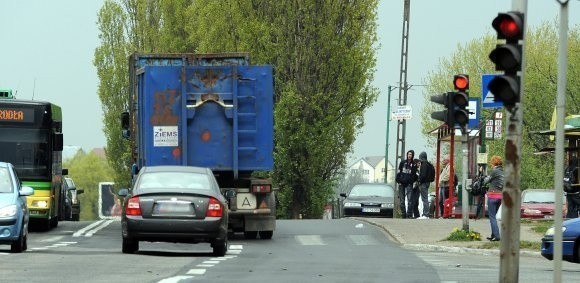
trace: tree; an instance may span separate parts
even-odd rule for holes
[[[124,8],[110,1],[106,1],[99,18],[102,36],[101,54],[96,54],[96,66],[102,70],[99,92],[106,107],[105,125],[113,127],[107,132],[109,149],[119,159],[111,164],[118,174],[128,172],[130,146],[111,136],[120,134],[119,124],[112,124],[115,116],[128,106],[127,81],[123,81],[122,75],[126,70],[117,58],[126,58],[128,49],[143,52],[250,52],[254,64],[273,64],[276,70],[275,149],[274,181],[280,186],[279,200],[282,205],[278,210],[285,216],[296,218],[301,214],[305,217],[320,218],[325,203],[332,193],[333,181],[339,170],[345,166],[346,156],[351,150],[358,130],[362,127],[364,111],[376,100],[377,92],[370,84],[373,78],[375,58],[377,0],[345,1],[324,0],[290,1],[243,0],[215,1],[201,0],[197,1],[175,0],[160,2],[140,0],[124,0]],[[113,42],[123,43],[120,49]],[[117,174],[116,180],[124,178]],[[124,34],[121,27],[124,22]]]
[[[542,148],[549,146],[550,142],[546,137],[534,135],[534,131],[549,129],[550,116],[555,106],[557,83],[557,68],[556,64],[558,35],[556,24],[545,23],[527,32],[525,49],[526,65],[523,98],[524,108],[523,129],[521,183],[522,188],[553,188],[553,178],[548,177],[554,174],[554,161],[552,156],[540,156],[533,154]],[[425,81],[427,93],[436,94],[448,91],[452,88],[451,79],[454,74],[462,73],[469,74],[471,79],[470,95],[474,97],[480,97],[481,91],[481,85],[477,83],[482,74],[490,74],[495,73],[494,66],[488,57],[489,52],[493,49],[496,43],[495,35],[489,34],[463,45],[458,46],[457,50],[448,58],[441,59],[438,69],[430,72]],[[580,53],[574,51],[580,49],[580,25],[570,28],[569,37],[567,98],[566,105],[568,113],[578,113],[580,109],[580,83],[576,79],[580,73]],[[425,129],[432,129],[439,125],[437,121],[430,119],[429,114],[435,109],[436,105],[429,101],[429,96],[425,96],[425,106],[421,113],[424,138],[434,141],[434,137],[428,135]],[[497,140],[486,140],[487,153],[504,156],[504,149],[505,139],[501,138]],[[492,111],[484,109],[481,119],[491,119]]]

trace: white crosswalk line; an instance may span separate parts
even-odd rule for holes
[[[356,245],[378,245],[379,243],[375,238],[369,235],[348,235],[347,237],[350,241]]]
[[[296,235],[295,238],[301,245],[326,245],[322,239],[320,235]]]

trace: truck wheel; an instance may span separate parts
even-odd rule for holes
[[[273,235],[273,231],[259,231],[259,235],[261,239],[271,239]]]
[[[138,241],[125,238],[123,238],[122,241],[122,252],[128,254],[133,254],[137,252],[139,248],[139,243]]]
[[[244,231],[244,237],[247,239],[256,239],[258,232],[256,231]]]

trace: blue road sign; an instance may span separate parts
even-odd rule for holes
[[[494,94],[489,91],[488,86],[489,82],[497,75],[493,74],[485,74],[483,75],[482,76],[482,107],[485,108],[494,108],[503,107],[503,102],[496,102],[494,99]]]
[[[480,98],[470,97],[469,100],[469,104],[467,108],[469,112],[468,128],[470,129],[474,129],[478,127],[479,126],[480,114],[479,108],[480,102]]]

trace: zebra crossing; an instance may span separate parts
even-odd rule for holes
[[[336,238],[326,238],[322,235],[295,235],[294,239],[297,244],[307,246],[324,246],[329,245],[329,241],[336,241]],[[379,245],[382,243],[370,235],[363,235],[355,234],[353,235],[344,235],[343,239],[350,243],[351,245],[362,246],[368,246]]]

